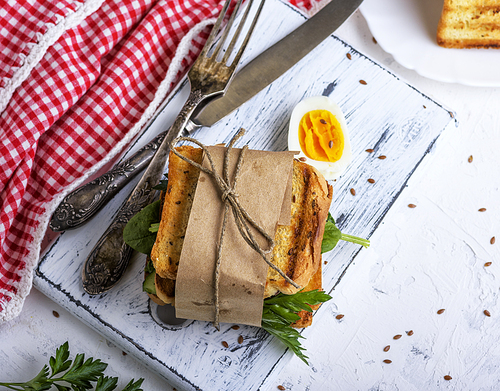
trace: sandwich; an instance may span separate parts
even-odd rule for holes
[[[495,0],[444,0],[444,4],[438,25],[437,34],[437,41],[438,45],[448,48],[500,48],[500,4]]]
[[[333,191],[332,187],[315,168],[295,158],[293,162],[291,221],[290,225],[278,225],[274,237],[275,244],[270,260],[292,280],[301,287],[300,291],[273,269],[269,267],[265,285],[262,327],[272,334],[278,337],[303,360],[307,362],[298,341],[299,335],[295,329],[311,326],[313,314],[320,304],[332,298],[322,291],[322,253],[332,249],[340,239],[351,241],[367,246],[369,241],[341,234],[329,212]],[[157,203],[158,217],[153,212],[150,230],[156,234],[146,264],[143,289],[155,303],[162,305],[167,304],[175,305],[175,285],[183,244],[199,176],[199,170],[170,151],[169,160],[168,179],[162,188],[160,199]],[[185,145],[175,148],[179,153],[193,161],[201,164],[203,156],[202,149]],[[136,215],[125,228],[124,235],[125,241],[133,247],[135,243],[130,239],[136,236]],[[279,304],[288,314],[277,315],[265,308],[267,304]],[[286,329],[276,328],[276,322],[281,322]],[[293,302],[286,301],[293,297]]]
[[[271,262],[278,267],[295,282],[307,290],[321,289],[321,244],[326,221],[332,198],[332,186],[312,167],[295,159],[293,166],[291,226],[278,226],[275,235],[275,244],[271,258]],[[164,196],[161,219],[156,240],[151,253],[151,258],[156,274],[155,280],[156,296],[163,302],[175,305],[174,286],[187,225],[200,171],[171,152],[169,159],[169,175],[168,186]],[[289,283],[273,269],[269,267],[265,288],[264,299],[280,293],[291,294],[297,293],[298,289]],[[202,150],[191,146],[182,146],[177,149],[181,154],[200,164],[202,160]],[[309,326],[312,318],[308,317],[297,323],[297,327]]]

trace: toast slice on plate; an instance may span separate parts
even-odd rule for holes
[[[438,25],[437,34],[437,41],[438,45],[448,48],[500,48],[500,1],[496,0],[444,0],[444,4]]]

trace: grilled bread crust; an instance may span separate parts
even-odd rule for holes
[[[185,235],[199,175],[199,169],[180,158],[171,151],[169,157],[168,185],[164,198],[162,210],[162,215],[156,241],[151,252],[151,258],[157,274],[163,278],[175,280]],[[202,149],[189,146],[181,146],[176,149],[184,156],[196,162],[201,163],[202,159]]]
[[[321,244],[328,212],[332,198],[332,187],[315,168],[297,160],[293,161],[291,225],[287,226],[278,225],[275,235],[275,247],[270,261],[276,265],[289,277],[306,290],[321,289]],[[200,171],[171,152],[169,158],[168,186],[165,195],[161,215],[161,221],[156,241],[151,256],[157,275],[155,281],[157,297],[166,303],[175,303],[175,281],[184,238]],[[298,291],[276,272],[269,267],[264,297],[269,297],[278,293],[292,294]],[[197,148],[184,146],[177,149],[181,154],[201,164],[202,152]],[[312,313],[303,310],[299,315],[303,318],[294,324],[294,327],[306,327],[312,322]]]
[[[271,262],[282,270],[292,280],[302,287],[306,286],[321,264],[321,245],[326,221],[332,198],[332,188],[318,171],[311,166],[294,159],[293,170],[292,193],[291,224],[287,226],[278,226],[275,236],[275,242]],[[269,297],[281,292],[287,294],[294,294],[299,290],[289,283],[273,269],[269,268],[267,278],[264,297]]]
[[[500,48],[500,3],[496,0],[444,0],[444,4],[438,25],[437,34],[437,41],[438,45],[448,48]]]
[[[156,296],[159,300],[159,302],[155,301],[156,303],[161,304],[168,304],[175,305],[175,280],[170,279],[168,278],[164,278],[156,274],[155,278]],[[151,298],[151,293],[150,296]]]
[[[304,289],[305,292],[316,290],[322,290],[322,266],[320,262],[318,269],[311,279],[308,284]],[[304,328],[309,326],[312,324],[313,314],[312,312],[302,310],[297,313],[301,318],[291,325],[296,328]],[[320,304],[315,305],[311,305],[312,310],[317,310],[320,306]]]

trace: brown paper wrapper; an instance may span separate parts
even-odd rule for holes
[[[176,317],[180,318],[209,321],[215,321],[215,308],[214,283],[215,266],[223,218],[224,205],[221,200],[221,193],[211,176],[201,171],[187,228],[177,274],[175,298]],[[219,284],[219,322],[246,324],[261,327],[264,289],[267,275],[268,265],[256,251],[250,247],[242,237],[236,225],[231,208],[229,208],[227,225],[223,240]],[[291,207],[291,184],[294,152],[271,152],[246,150],[235,190],[241,205],[265,232],[273,238],[278,223],[289,224]],[[218,173],[222,176],[225,147],[208,147]],[[238,157],[241,150],[234,148],[230,153],[229,176],[232,184]],[[269,249],[269,244],[257,231],[253,230],[255,238],[263,249]],[[205,156],[203,165],[211,169]]]

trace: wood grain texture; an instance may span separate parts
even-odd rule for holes
[[[201,129],[192,134],[206,145],[227,142],[241,126],[248,130],[239,145],[249,144],[250,148],[277,151],[286,149],[289,116],[294,106],[303,98],[316,95],[327,95],[337,102],[347,117],[353,149],[353,161],[343,177],[333,183],[334,197],[330,211],[343,232],[369,238],[404,188],[407,181],[428,153],[442,130],[453,120],[447,110],[338,38],[331,36],[288,72],[240,108],[209,129]],[[88,253],[112,219],[115,212],[133,188],[133,182],[91,221],[81,228],[63,233],[43,257],[33,279],[36,287],[111,341],[161,375],[175,388],[190,390],[257,390],[273,370],[277,374],[292,354],[260,328],[243,326],[234,331],[229,324],[223,324],[219,333],[207,322],[189,322],[183,327],[167,327],[155,321],[152,313],[155,309],[141,289],[145,256],[135,254],[125,275],[114,289],[102,295],[90,297],[81,288],[81,267]],[[248,61],[304,21],[304,17],[294,9],[278,0],[268,0],[244,61]],[[334,250],[324,256],[324,288],[335,298],[335,287],[359,251],[359,246],[341,242]],[[130,149],[131,154],[161,130],[161,123],[171,124],[187,95],[185,84],[170,96],[171,103],[158,119]],[[244,343],[238,344],[239,335],[244,335]],[[356,190],[355,197],[350,192],[351,187]],[[314,332],[314,323],[307,333]],[[222,344],[223,340],[229,344],[227,349]],[[373,153],[364,152],[369,148],[374,149]],[[376,183],[367,182],[371,177]]]

